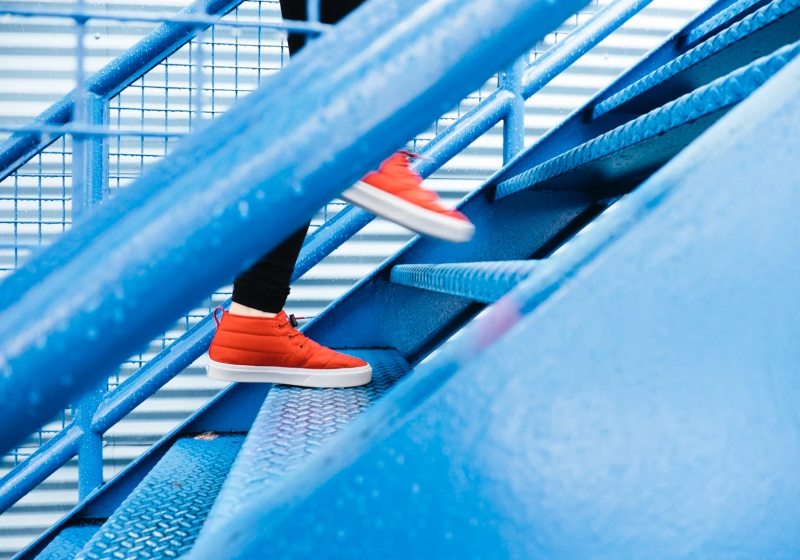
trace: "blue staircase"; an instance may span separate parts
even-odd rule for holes
[[[795,168],[800,104],[800,0],[719,0],[547,135],[520,153],[458,206],[476,225],[475,239],[459,246],[417,237],[303,328],[310,338],[369,360],[375,372],[372,384],[352,390],[233,385],[110,482],[91,491],[76,509],[18,556],[22,558],[555,558],[798,557],[797,512],[800,502],[797,352],[800,209]],[[0,396],[37,393],[41,400],[0,412],[0,421],[23,419],[2,438],[8,448],[64,401],[24,376],[59,358],[65,373],[104,370],[224,276],[197,255],[226,271],[239,269],[264,248],[245,239],[227,256],[203,253],[250,230],[278,235],[331,199],[430,116],[414,114],[430,104],[446,106],[496,69],[493,57],[508,48],[516,55],[580,6],[510,0],[501,16],[479,0],[431,3],[426,21],[391,0],[375,0],[310,45],[286,71],[227,115],[198,132],[129,190],[103,205],[31,265],[5,281],[0,312],[9,321],[0,334],[0,365],[9,364]],[[419,170],[426,176],[501,119],[511,132],[522,102],[647,3],[619,1],[606,8],[529,67],[510,71],[508,82],[425,148]],[[214,324],[207,318],[99,405],[89,422],[73,424],[0,483],[0,496],[10,502],[77,452],[80,439],[92,430],[102,433],[207,348]],[[348,207],[308,238],[295,274],[297,278],[372,220],[366,212]],[[57,295],[61,269],[89,282],[113,264],[112,274],[96,282],[98,295],[123,286],[124,298],[74,306]],[[35,323],[14,310],[15,301],[74,310],[81,316],[66,326]],[[355,114],[323,155],[314,154],[307,135],[338,128],[337,101]],[[125,298],[156,303],[122,333],[110,314]],[[370,84],[413,66],[408,90],[388,97]],[[149,246],[148,259],[172,260],[142,271],[140,257],[121,251],[112,262],[103,255],[118,245],[128,251]],[[476,17],[498,36],[480,42],[457,25]],[[74,357],[57,345],[79,340],[98,355]],[[344,78],[324,68],[366,52]],[[179,270],[187,277],[158,297],[158,285]],[[42,332],[52,356],[17,333]],[[91,385],[90,374],[58,389],[76,394]],[[88,326],[109,334],[103,345],[86,335]],[[331,60],[315,61],[313,49],[331,49]],[[408,54],[426,46],[426,63]],[[141,271],[135,282],[116,273]]]

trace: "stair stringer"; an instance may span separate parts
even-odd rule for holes
[[[794,164],[800,157],[800,61],[795,61],[619,205],[497,304],[357,422],[270,497],[254,505],[217,537],[216,546],[193,552],[191,559],[218,558],[220,551],[235,551],[231,557],[332,558],[642,558],[715,557],[794,558],[800,553],[796,516],[800,501],[800,420],[798,416],[800,349],[795,338],[800,326],[800,223],[800,195]]]

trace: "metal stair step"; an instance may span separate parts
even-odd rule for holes
[[[775,0],[714,36],[595,106],[592,113],[594,119],[610,112],[642,114],[694,90],[788,44],[800,39],[800,0]]]
[[[688,35],[686,40],[690,45],[698,42],[714,33],[718,33],[724,28],[729,26],[739,21],[751,13],[769,3],[769,0],[738,0],[703,23],[695,27]]]
[[[175,443],[159,462],[81,550],[75,559],[108,560],[120,558],[175,558],[187,552],[194,542],[201,527],[244,440],[244,435],[227,435],[203,434],[198,436],[184,438]]]
[[[654,172],[792,60],[800,51],[800,41],[783,48],[668,104],[499,184],[495,196],[496,200],[528,188],[543,192],[568,191],[588,192],[599,197],[614,196],[628,192],[639,182]]]
[[[393,283],[462,297],[486,303],[493,303],[530,275],[538,267],[538,261],[530,260],[513,261],[414,265],[398,265],[392,268],[390,279]]]
[[[100,522],[95,523],[87,523],[66,528],[60,532],[58,536],[35,558],[38,560],[66,560],[74,558],[78,555],[89,540],[97,533],[101,526]]]
[[[256,495],[269,491],[290,471],[301,465],[353,419],[387,393],[394,384],[411,372],[411,367],[396,350],[347,350],[342,351],[369,362],[373,368],[373,381],[365,386],[347,389],[313,389],[276,385],[270,391],[227,478],[202,531],[198,545],[202,547],[202,540],[237,517],[245,503],[253,503]]]

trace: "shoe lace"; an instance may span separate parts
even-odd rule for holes
[[[400,149],[402,150],[398,150],[398,153],[402,154],[409,158],[414,159],[419,159],[427,161],[435,161],[434,159],[425,156],[405,149]]]
[[[301,339],[299,346],[300,348],[304,348],[305,343],[310,339],[297,329],[296,328],[298,324],[298,320],[306,318],[304,317],[296,317],[292,314],[287,316],[287,321],[283,323],[279,323],[277,327],[282,328],[286,326],[290,326],[290,332],[288,335],[289,340],[299,336]]]

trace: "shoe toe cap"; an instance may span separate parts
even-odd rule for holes
[[[331,366],[335,368],[356,368],[361,367],[368,366],[368,363],[356,357],[345,354],[337,354]]]

